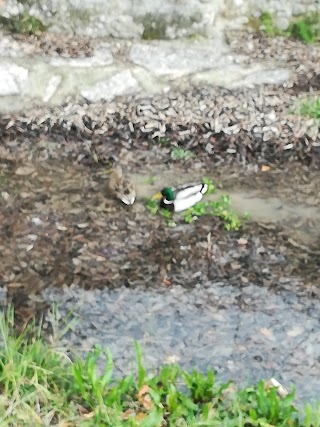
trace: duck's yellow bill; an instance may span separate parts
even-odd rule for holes
[[[162,197],[162,196],[161,192],[159,192],[155,194],[152,198],[152,199],[157,200],[161,199]]]

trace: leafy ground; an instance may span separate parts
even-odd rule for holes
[[[176,364],[168,364],[161,367],[157,373],[148,375],[143,366],[140,348],[136,343],[137,371],[117,381],[113,380],[113,361],[109,351],[96,347],[88,353],[85,361],[74,356],[72,361],[64,349],[58,349],[55,339],[49,344],[41,340],[41,327],[27,326],[22,333],[15,335],[13,329],[13,311],[9,310],[1,317],[0,382],[1,387],[0,408],[0,426],[58,426],[62,427],[81,426],[233,426],[241,427],[258,426],[264,427],[281,426],[320,426],[320,416],[319,409],[312,409],[309,405],[301,413],[294,407],[294,391],[283,398],[278,397],[277,389],[262,381],[255,387],[238,390],[231,383],[219,384],[211,370],[204,374],[195,371],[185,372]],[[105,353],[107,360],[103,373],[97,374],[97,360]]]

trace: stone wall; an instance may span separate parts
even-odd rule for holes
[[[152,38],[170,39],[189,36],[195,37],[200,34],[207,36],[214,36],[224,27],[238,28],[247,24],[249,15],[258,15],[263,11],[268,10],[275,16],[276,22],[281,29],[286,28],[292,16],[320,9],[320,5],[317,0],[156,0],[3,0],[0,4],[0,14],[5,17],[10,17],[25,12],[40,19],[45,25],[49,27],[49,31],[79,35],[89,35],[94,37],[105,36],[110,36],[118,38]]]

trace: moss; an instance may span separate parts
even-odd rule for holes
[[[81,9],[71,8],[69,14],[70,12],[70,20],[73,24],[77,24],[80,22],[86,26],[90,24],[91,23],[91,19],[93,16],[97,16],[97,12],[94,10],[90,9]]]
[[[155,17],[151,14],[148,14],[143,17],[141,21],[143,25],[144,29],[142,36],[143,39],[147,40],[151,40],[166,39],[167,22],[166,22],[165,18],[161,16]]]
[[[23,5],[28,6],[30,7],[36,3],[36,0],[17,0],[18,2],[19,3]]]
[[[199,32],[199,33],[194,32],[196,33],[191,33],[185,37],[185,40],[188,41],[192,42],[199,41],[203,40],[204,36],[205,35]]]
[[[28,14],[28,13],[24,12],[24,13],[8,18],[0,16],[0,26],[5,29],[11,32],[21,34],[35,34],[46,31],[47,27],[37,18]]]
[[[167,34],[167,28],[172,27],[178,30],[184,29],[189,30],[193,24],[201,21],[202,15],[198,13],[191,17],[187,17],[179,14],[175,14],[170,16],[163,14],[155,15],[150,13],[140,17],[136,18],[135,21],[143,24],[144,32],[143,30],[142,38],[146,40],[164,40],[169,38]]]

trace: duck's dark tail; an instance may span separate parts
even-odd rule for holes
[[[201,194],[205,195],[204,194],[208,191],[208,185],[204,183],[202,185],[201,191],[200,189]]]

